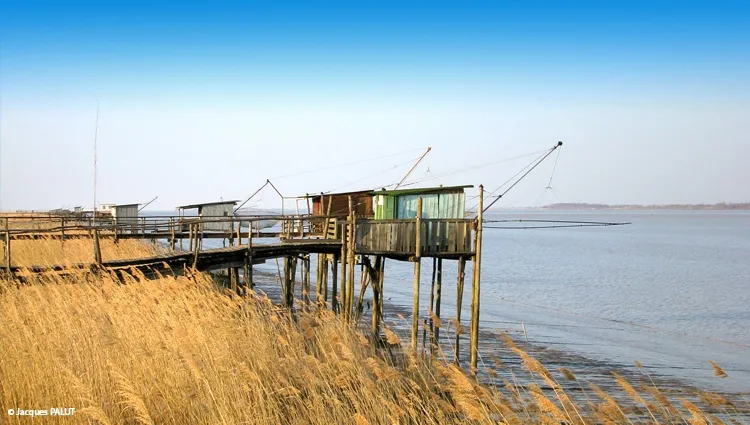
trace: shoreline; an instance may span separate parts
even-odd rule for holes
[[[569,370],[577,377],[576,381],[559,380],[561,387],[567,392],[574,394],[581,392],[580,382],[594,383],[608,393],[615,393],[620,389],[612,374],[614,372],[627,379],[630,383],[655,386],[674,397],[685,397],[704,391],[718,394],[741,407],[750,396],[750,391],[724,391],[713,388],[703,388],[677,375],[658,372],[658,368],[652,368],[647,364],[637,367],[635,358],[632,365],[590,357],[532,342],[525,342],[522,332],[507,332],[485,328],[480,330],[479,348],[480,364],[479,381],[485,384],[498,387],[503,385],[503,380],[507,380],[517,385],[526,386],[537,382],[524,368],[521,360],[503,340],[502,333],[508,335],[516,346],[536,359],[552,371],[563,369]],[[411,321],[411,312],[407,306],[391,301],[385,301],[383,321],[402,339],[402,344],[408,344]],[[274,273],[259,269],[253,276],[258,278],[256,288],[274,302],[281,300],[281,290]],[[443,317],[440,339],[441,350],[447,362],[452,361],[455,336],[450,317]],[[461,336],[461,366],[468,368],[468,333]],[[357,327],[368,332],[370,315],[365,307]],[[750,408],[746,407],[736,419],[750,420]],[[422,353],[422,331],[420,331],[419,348]],[[468,330],[468,321],[464,319],[461,324]],[[482,368],[491,368],[492,372],[488,372]],[[316,288],[312,284],[311,293]],[[429,334],[426,341],[429,346]],[[370,299],[365,297],[365,303]]]

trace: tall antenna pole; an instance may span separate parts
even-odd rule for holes
[[[94,142],[94,171],[93,202],[93,219],[94,225],[96,221],[97,201],[97,146],[98,132],[99,110],[99,102],[97,102],[96,117],[95,127]]]

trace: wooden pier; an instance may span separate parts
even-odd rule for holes
[[[413,218],[378,219],[357,217],[349,196],[349,215],[308,215],[201,217],[172,216],[142,217],[124,223],[109,219],[95,220],[65,216],[0,217],[4,263],[0,268],[9,278],[21,281],[30,273],[79,273],[83,271],[138,269],[147,276],[171,272],[227,270],[230,288],[241,294],[254,288],[253,266],[269,259],[283,259],[283,276],[280,270],[284,305],[295,308],[295,290],[299,266],[299,292],[302,308],[330,308],[352,324],[359,318],[365,290],[372,291],[372,332],[378,336],[382,319],[386,259],[414,263],[413,304],[410,350],[417,354],[419,323],[429,323],[430,351],[439,344],[440,331],[431,318],[441,316],[442,268],[444,260],[456,260],[458,264],[456,319],[460,322],[466,262],[474,261],[474,275],[471,280],[470,353],[470,371],[476,374],[479,320],[481,241],[482,217],[470,218],[423,218],[421,196],[417,200]],[[59,240],[91,238],[95,261],[89,264],[20,267],[12,263],[13,240],[45,238]],[[163,241],[168,248],[168,253],[151,257],[103,261],[99,247],[99,238],[134,239]],[[421,263],[423,258],[434,258],[435,266],[428,309],[419,298],[421,281]],[[203,246],[203,239],[223,240],[225,247],[209,249]],[[311,292],[311,258],[316,256],[315,297]],[[361,271],[359,297],[355,297],[355,275],[359,264]],[[454,361],[458,364],[459,340],[456,336]],[[480,186],[479,207],[481,212],[482,187]],[[266,226],[271,221],[277,222],[273,227]]]

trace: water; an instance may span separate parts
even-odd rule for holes
[[[677,378],[705,389],[738,392],[750,392],[750,212],[647,212],[618,211],[614,212],[512,212],[488,214],[485,219],[541,219],[633,222],[629,226],[535,230],[485,230],[482,269],[482,328],[506,331],[522,339],[521,325],[524,321],[529,341],[533,344],[583,356],[587,358],[624,368],[632,367],[636,360],[646,365],[651,373]],[[386,268],[385,302],[411,309],[413,264],[388,260]],[[444,261],[442,317],[455,317],[456,261]],[[422,262],[421,306],[426,312],[432,269],[432,259]],[[471,279],[467,278],[462,321],[468,323]],[[715,378],[709,360],[718,362],[730,376],[725,379]],[[263,266],[275,272],[275,263]],[[471,267],[467,264],[467,276],[471,276]]]

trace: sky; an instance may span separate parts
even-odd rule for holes
[[[97,203],[145,202],[159,196],[149,209],[170,210],[181,204],[247,198],[269,178],[286,198],[312,193],[394,187],[428,146],[433,149],[406,179],[408,187],[469,184],[495,191],[559,140],[565,144],[497,203],[499,207],[540,206],[556,202],[633,203],[641,204],[750,202],[750,3],[669,1],[614,2],[499,1],[487,2],[119,2],[0,2],[0,210],[31,210],[93,205],[95,191]],[[279,196],[267,188],[248,204],[266,209],[281,206]],[[93,184],[96,141],[96,192]],[[284,206],[294,208],[295,200],[286,199]]]

